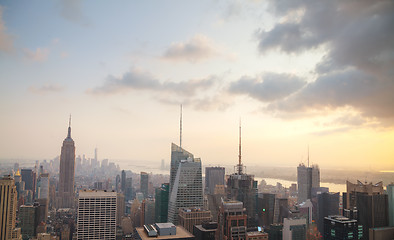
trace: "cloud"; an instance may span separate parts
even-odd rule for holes
[[[186,42],[181,42],[173,43],[164,53],[162,57],[167,60],[178,61],[183,61],[196,62],[205,60],[220,54],[214,43],[210,39],[205,36],[201,35],[196,35]]]
[[[281,20],[271,29],[267,30],[261,29],[257,31],[259,53],[263,53],[270,50],[278,50],[290,54],[295,54],[319,48],[325,50],[325,56],[316,64],[315,73],[317,78],[291,97],[275,102],[271,102],[266,109],[284,113],[297,113],[316,111],[335,110],[346,107],[350,107],[359,112],[365,118],[377,118],[382,122],[394,125],[394,79],[394,32],[391,28],[394,24],[394,2],[389,0],[373,1],[339,1],[288,0],[276,1],[272,0],[269,7],[276,17]],[[293,16],[297,16],[297,21],[293,21]]]
[[[82,0],[61,0],[60,2],[60,6],[61,14],[64,18],[75,23],[85,26],[89,25],[89,22],[85,15],[83,14],[82,9]]]
[[[8,34],[6,32],[6,28],[5,23],[3,19],[3,8],[4,7],[0,6],[0,51],[6,52],[9,53],[13,51],[13,41],[12,37]]]
[[[149,73],[137,69],[133,69],[120,77],[108,76],[107,79],[103,85],[92,89],[88,90],[88,93],[97,94],[113,94],[121,92],[126,92],[132,90],[139,90],[154,91],[164,93],[173,93],[177,95],[187,95],[191,96],[196,94],[198,90],[202,90],[210,88],[214,82],[214,78],[212,77],[204,79],[192,79],[187,81],[181,82],[168,81],[162,82],[160,81]]]
[[[245,94],[251,97],[259,100],[265,102],[269,102],[278,100],[286,97],[292,94],[302,88],[306,83],[305,81],[295,75],[285,74],[270,73],[266,73],[261,76],[255,77],[253,78],[245,76],[230,85],[229,90],[231,93],[240,94]]]
[[[24,54],[26,58],[30,60],[35,61],[41,62],[47,60],[50,50],[46,48],[38,48],[34,51],[33,51],[29,49],[24,49]]]
[[[30,86],[28,89],[29,92],[40,95],[43,95],[51,93],[60,92],[64,91],[64,87],[63,87],[59,85],[48,84],[40,87]]]

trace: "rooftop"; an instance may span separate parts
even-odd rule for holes
[[[194,238],[194,235],[193,235],[187,231],[187,230],[180,226],[176,226],[176,235],[170,235],[153,237],[149,237],[143,227],[137,227],[136,230],[141,238],[142,239],[175,239],[190,238]],[[158,224],[162,224],[166,225],[162,227],[164,227],[174,225],[171,223],[156,223]]]

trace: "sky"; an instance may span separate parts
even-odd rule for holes
[[[183,107],[183,125],[182,146],[202,159],[203,165],[238,164],[238,130],[240,118],[242,123],[242,159],[245,166],[296,166],[308,158],[308,145],[310,161],[322,168],[373,170],[394,170],[394,2],[361,0],[340,1],[290,0],[114,1],[73,0],[43,1],[21,1],[1,0],[0,5],[0,132],[0,161],[16,159],[51,159],[59,155],[62,142],[67,134],[69,115],[72,115],[72,136],[75,142],[77,155],[94,156],[94,148],[98,148],[99,157],[121,162],[143,161],[160,163],[162,159],[169,163],[171,142],[179,144],[180,103]]]

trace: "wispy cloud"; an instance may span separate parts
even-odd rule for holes
[[[212,86],[214,82],[214,78],[198,79],[193,79],[186,81],[181,82],[169,81],[161,81],[155,77],[151,74],[135,68],[120,77],[108,76],[106,80],[103,85],[92,89],[88,89],[88,93],[95,94],[102,94],[106,95],[113,94],[135,90],[140,90],[162,92],[169,92],[173,93],[177,95],[195,95],[198,90],[208,89]]]
[[[34,51],[33,51],[29,49],[24,49],[24,54],[26,58],[30,60],[35,61],[41,62],[47,60],[48,57],[50,52],[48,48],[38,48]]]
[[[203,35],[196,35],[189,40],[185,42],[178,42],[171,44],[169,48],[165,51],[162,57],[167,60],[178,61],[182,61],[197,62],[205,60],[221,54],[218,49],[215,45],[212,40],[207,37]]]
[[[13,45],[13,40],[11,36],[12,35],[7,34],[6,29],[5,23],[3,19],[3,8],[4,7],[0,6],[0,51],[6,52],[8,53],[12,52],[14,48]]]
[[[40,95],[43,95],[51,93],[60,92],[64,91],[65,88],[62,86],[54,84],[46,84],[48,85],[39,86],[41,87],[30,86],[28,89],[29,92]]]

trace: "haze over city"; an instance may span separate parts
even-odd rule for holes
[[[309,145],[311,162],[325,168],[384,171],[394,171],[394,79],[394,29],[393,1],[319,1],[316,5],[309,1],[157,1],[129,1],[103,2],[74,0],[70,1],[1,1],[0,6],[0,130],[0,161],[18,159],[51,159],[60,154],[61,143],[66,136],[70,113],[77,156],[84,154],[92,157],[97,146],[100,157],[121,162],[129,161],[170,162],[170,142],[179,143],[180,104],[183,104],[183,135],[182,146],[199,157],[204,165],[236,165],[238,152],[238,123],[242,119],[242,158],[245,166],[280,166],[295,167],[301,162],[306,163]]]

